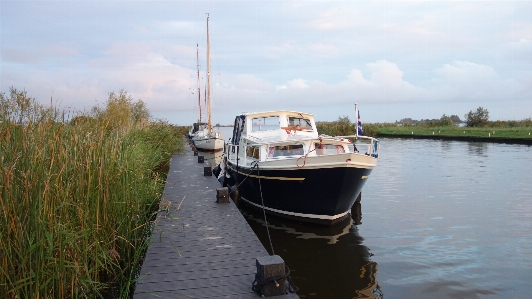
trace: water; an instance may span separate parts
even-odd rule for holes
[[[532,216],[531,187],[532,150],[530,146],[447,141],[404,139],[382,139],[382,147],[378,167],[374,169],[362,192],[361,214],[332,228],[304,224],[268,216],[269,230],[274,251],[283,258],[290,268],[293,281],[301,289],[296,293],[303,298],[532,298]],[[271,248],[261,212],[241,206],[242,212],[266,248]]]

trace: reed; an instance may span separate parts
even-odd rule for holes
[[[141,126],[134,125],[122,130],[110,130],[106,119],[87,117],[88,121],[80,121],[70,124],[59,121],[65,115],[51,108],[43,108],[20,92],[12,89],[10,98],[0,93],[0,298],[128,298],[143,254],[148,244],[150,221],[157,210],[164,183],[164,174],[154,171],[166,163],[172,152],[183,148],[182,131],[163,122],[147,123]]]

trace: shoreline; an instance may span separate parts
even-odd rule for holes
[[[381,133],[377,133],[376,137],[399,138],[425,139],[442,140],[466,141],[473,142],[483,142],[500,143],[513,144],[532,145],[532,138],[528,139],[522,138],[493,137],[486,137],[464,136],[458,136],[436,135],[397,134]]]

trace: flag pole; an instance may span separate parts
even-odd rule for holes
[[[358,105],[359,104],[355,103],[355,125],[356,123],[355,134],[356,138],[358,138]]]

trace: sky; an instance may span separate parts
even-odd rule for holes
[[[333,121],[344,115],[355,121],[355,102],[359,108],[362,122],[394,122],[403,118],[422,119],[440,118],[443,114],[463,116],[480,106],[489,110],[490,120],[519,120],[532,117],[532,1],[251,1],[16,1],[0,0],[0,92],[8,94],[11,87],[26,91],[28,95],[47,105],[51,102],[64,110],[82,112],[104,105],[110,92],[126,91],[133,99],[144,101],[153,116],[180,125],[189,125],[198,119],[197,69],[199,65],[202,103],[206,84],[207,46],[206,35],[207,13],[209,17],[212,119],[214,123],[231,124],[238,113],[278,110],[293,110],[314,114],[317,121]],[[197,44],[199,51],[199,64],[196,58]]]

